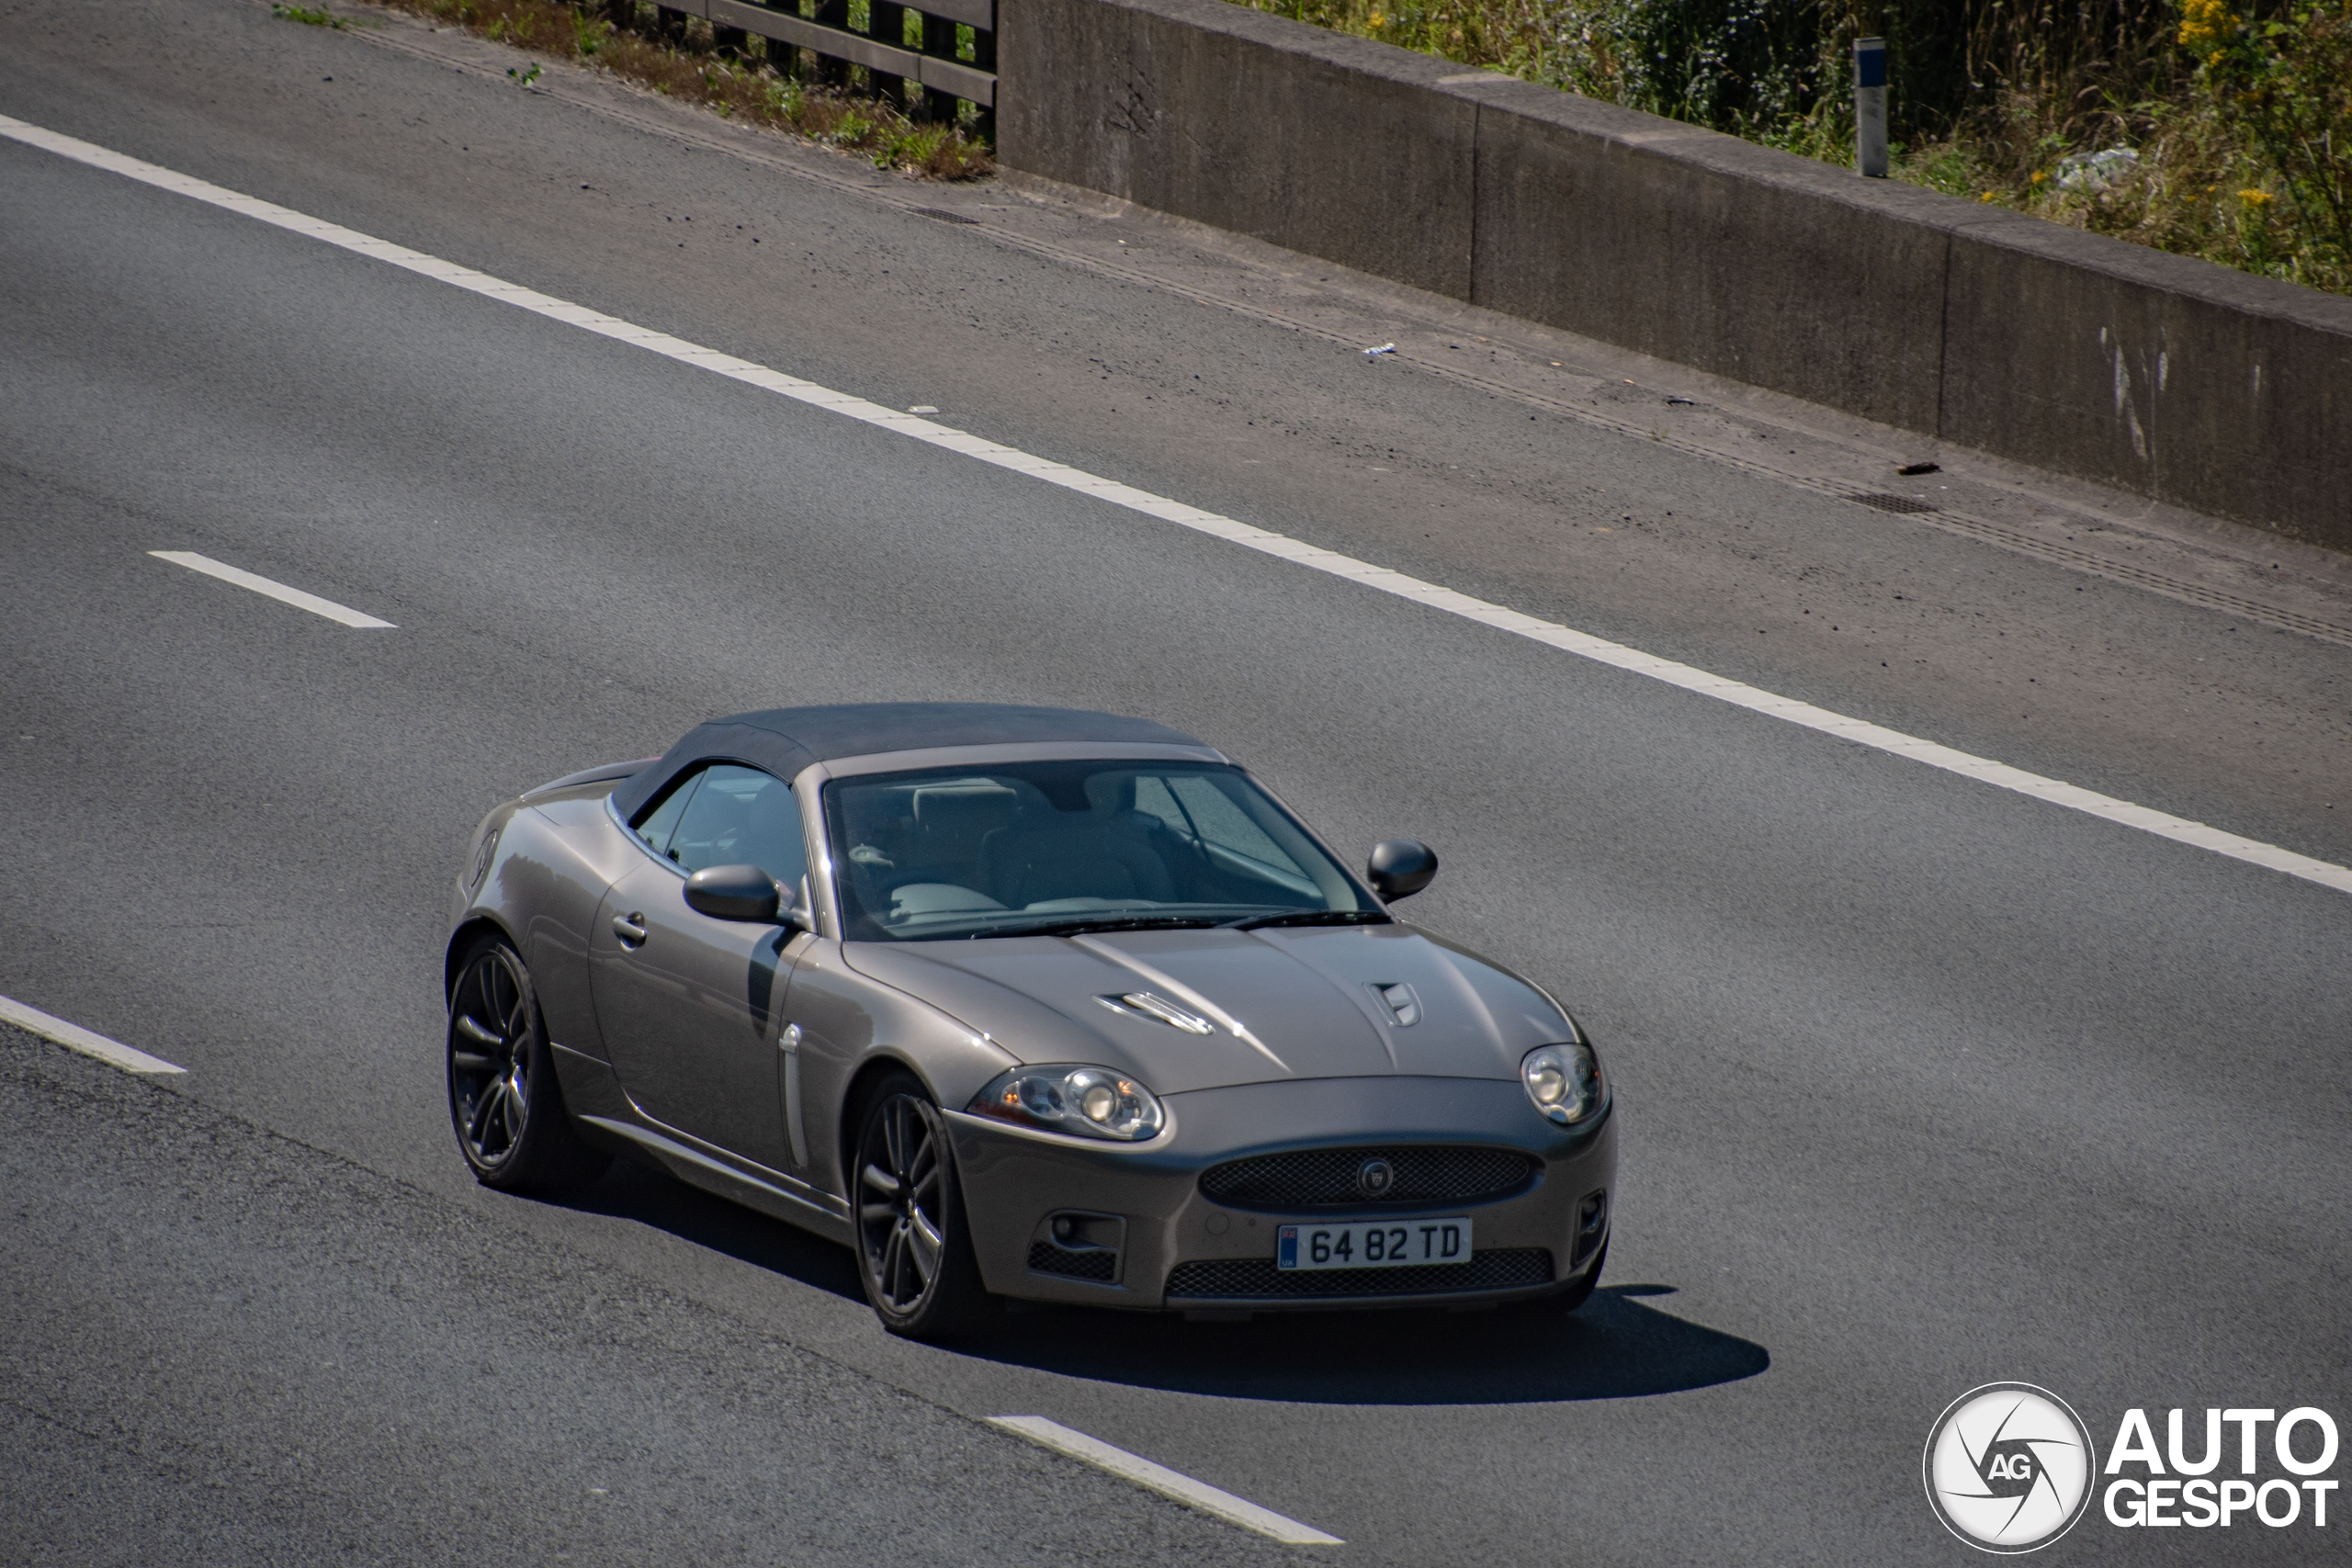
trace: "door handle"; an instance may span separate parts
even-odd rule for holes
[[[624,948],[632,950],[645,942],[649,935],[641,912],[633,912],[624,916],[615,916],[611,923],[613,931]]]

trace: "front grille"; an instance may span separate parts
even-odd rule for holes
[[[1553,1281],[1552,1256],[1544,1248],[1510,1248],[1476,1253],[1465,1264],[1329,1270],[1281,1270],[1271,1258],[1214,1260],[1182,1263],[1169,1276],[1166,1292],[1170,1299],[1277,1299],[1335,1298],[1458,1292],[1543,1285]]]
[[[1199,1187],[1211,1201],[1231,1207],[1284,1212],[1333,1208],[1363,1211],[1428,1204],[1495,1201],[1530,1187],[1540,1167],[1533,1157],[1517,1151],[1474,1145],[1318,1149],[1255,1156],[1216,1166],[1203,1174]],[[1392,1173],[1386,1190],[1370,1197],[1358,1183],[1367,1161],[1385,1160]]]
[[[1031,1271],[1108,1283],[1115,1277],[1118,1255],[1114,1249],[1101,1247],[1066,1248],[1043,1239],[1034,1242],[1028,1253],[1027,1267]]]

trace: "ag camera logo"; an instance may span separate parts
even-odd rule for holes
[[[1947,1408],[1931,1429],[1923,1455],[1923,1476],[1929,1501],[1939,1519],[1964,1542],[1992,1553],[2017,1554],[2035,1551],[2064,1536],[2085,1514],[2091,1497],[2097,1461],[2088,1430],[2071,1407],[2049,1391],[2026,1383],[2000,1382],[1972,1389]]]

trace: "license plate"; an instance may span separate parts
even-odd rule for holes
[[[1465,1217],[1402,1221],[1281,1225],[1278,1229],[1278,1268],[1284,1271],[1442,1265],[1470,1262],[1472,1256],[1472,1222]]]

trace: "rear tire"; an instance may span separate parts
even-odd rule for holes
[[[849,1174],[862,1283],[869,1303],[888,1332],[916,1340],[944,1340],[967,1335],[993,1315],[999,1303],[982,1288],[945,1123],[919,1078],[899,1070],[876,1082],[866,1095],[856,1121],[855,1159]]]
[[[608,1157],[582,1144],[566,1110],[529,973],[511,944],[490,936],[470,949],[451,995],[446,1049],[449,1106],[460,1150],[478,1180],[496,1190],[555,1194],[593,1184],[608,1164]]]

